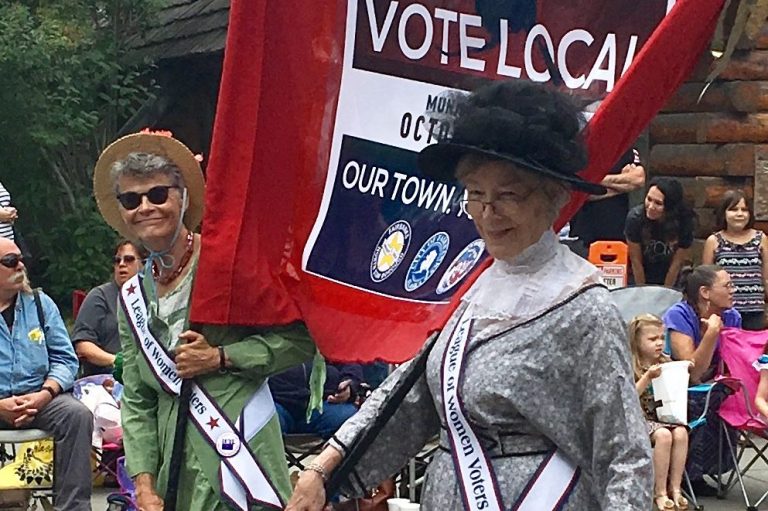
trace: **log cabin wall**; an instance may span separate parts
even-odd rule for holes
[[[704,82],[713,60],[710,54],[704,55],[696,71],[651,123],[649,130],[649,155],[647,167],[649,177],[660,175],[676,177],[680,180],[699,218],[694,249],[694,259],[699,261],[701,242],[714,231],[714,210],[725,191],[736,188],[743,189],[750,196],[754,196],[756,227],[768,232],[768,26],[764,25],[759,37],[755,42],[742,45],[734,54],[726,69],[710,87],[699,101],[699,96],[704,87]]]

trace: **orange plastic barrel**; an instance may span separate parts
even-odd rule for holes
[[[590,246],[588,260],[601,270],[603,283],[610,289],[624,287],[627,285],[628,273],[628,247],[626,243],[619,241],[595,241]]]

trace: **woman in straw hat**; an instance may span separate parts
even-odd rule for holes
[[[586,163],[586,151],[580,136],[581,114],[565,96],[545,86],[520,81],[487,85],[473,93],[459,110],[451,139],[428,147],[418,156],[421,171],[439,180],[458,180],[467,191],[462,206],[468,212],[494,261],[468,291],[426,357],[426,370],[370,445],[344,485],[351,494],[360,494],[396,472],[436,434],[440,445],[428,469],[421,504],[428,511],[526,509],[537,510],[645,510],[651,506],[652,463],[642,414],[634,388],[624,326],[607,290],[599,284],[597,269],[559,244],[551,226],[569,197],[569,188],[593,194],[605,193],[605,188],[584,181],[576,174]],[[424,359],[423,353],[413,362],[401,365],[340,430],[301,476],[287,511],[320,511],[326,497],[322,483],[379,420],[389,394],[394,393]]]
[[[305,361],[315,352],[305,327],[297,325],[258,332],[239,328],[203,327],[199,333],[188,328],[189,303],[201,242],[200,236],[193,232],[202,220],[204,185],[200,164],[188,148],[165,132],[145,132],[120,138],[103,152],[95,168],[94,185],[97,202],[104,219],[120,234],[143,245],[150,253],[143,276],[132,277],[121,289],[119,323],[122,349],[124,354],[122,416],[127,467],[135,482],[139,510],[156,511],[163,509],[182,379],[194,378],[189,413],[176,508],[185,511],[279,508],[290,490],[279,425],[266,384],[269,375]]]

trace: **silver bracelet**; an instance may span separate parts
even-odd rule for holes
[[[311,471],[319,474],[324,482],[327,482],[328,478],[328,474],[323,466],[319,463],[311,462],[305,466],[303,472]]]

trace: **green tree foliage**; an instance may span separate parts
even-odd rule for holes
[[[19,213],[18,228],[22,231],[34,257],[33,280],[42,285],[65,306],[72,289],[92,287],[108,277],[115,236],[98,214],[92,194],[92,175],[95,162],[102,149],[115,138],[121,126],[140,106],[153,97],[154,85],[149,76],[151,63],[130,61],[127,48],[131,37],[141,32],[156,6],[153,0],[6,0],[0,3],[0,179],[10,191]]]

